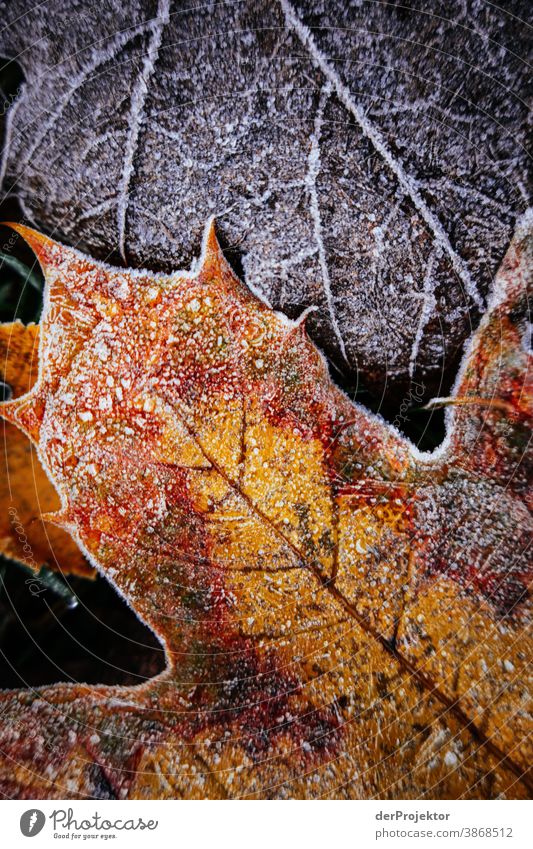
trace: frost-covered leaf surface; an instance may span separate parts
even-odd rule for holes
[[[527,683],[531,520],[526,501],[530,482],[531,364],[525,341],[532,238],[524,222],[497,276],[489,310],[470,345],[449,406],[448,439],[438,454],[422,456],[390,426],[352,403],[331,383],[324,360],[307,337],[305,326],[272,311],[236,278],[221,254],[212,226],[207,230],[202,258],[193,272],[167,276],[112,268],[19,226],[41,261],[47,286],[41,336],[39,380],[30,393],[2,406],[2,414],[29,434],[62,499],[62,511],[48,518],[67,530],[164,643],[167,671],[139,687],[68,685],[0,693],[0,787],[6,796],[127,798],[214,797],[393,797],[525,797],[529,787],[531,707]]]
[[[509,242],[516,217],[527,205],[526,109],[528,4],[517,0],[499,6],[482,0],[386,3],[331,0],[215,3],[135,2],[75,3],[58,0],[37,4],[14,0],[1,3],[0,52],[19,59],[27,81],[23,92],[9,112],[4,158],[5,185],[20,196],[31,221],[99,257],[122,257],[126,264],[164,270],[187,266],[195,256],[204,220],[215,213],[228,250],[240,254],[244,274],[274,305],[294,317],[310,304],[319,307],[308,322],[311,334],[351,379],[358,373],[375,390],[422,379],[429,393],[468,335]]]
[[[0,501],[2,508],[0,515],[0,554],[37,572],[43,567],[69,574],[94,577],[95,573],[65,530],[44,523],[40,517],[43,512],[58,510],[59,504],[58,496],[43,470],[28,438],[17,428],[3,421],[0,432]],[[0,324],[0,379],[7,384],[14,398],[27,393],[35,382],[38,362],[38,326],[34,324],[25,326],[20,322]]]

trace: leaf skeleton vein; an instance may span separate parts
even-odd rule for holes
[[[464,260],[454,249],[440,221],[427,205],[414,178],[406,172],[402,166],[392,154],[378,129],[373,124],[353,98],[351,93],[318,47],[310,30],[299,17],[289,0],[278,0],[283,12],[288,26],[308,51],[315,64],[322,72],[333,87],[340,101],[353,116],[363,133],[367,137],[395,175],[403,189],[408,193],[413,203],[432,232],[435,243],[450,259],[453,267],[461,280],[473,302],[481,309],[484,305],[476,285]]]
[[[138,146],[139,136],[145,113],[145,104],[150,80],[154,72],[160,49],[164,29],[170,18],[170,0],[159,0],[156,18],[150,23],[151,35],[148,50],[131,96],[129,133],[124,154],[122,175],[120,181],[117,205],[118,248],[121,255],[125,261],[126,220],[129,202],[129,188],[134,168],[134,160]]]
[[[308,168],[305,181],[310,197],[310,208],[313,225],[314,237],[317,245],[319,262],[322,276],[323,288],[334,333],[338,341],[341,352],[345,361],[349,364],[342,335],[338,324],[333,297],[325,247],[322,234],[322,225],[317,188],[317,179],[319,174],[321,162],[320,157],[320,141],[325,107],[332,90],[332,83],[328,80],[321,91],[314,123],[314,131],[311,137],[311,146],[308,158]]]
[[[73,95],[88,81],[97,70],[113,59],[117,52],[125,47],[138,36],[145,31],[147,25],[144,24],[118,33],[111,45],[107,48],[97,52],[92,61],[75,76],[74,76],[68,89],[63,96],[58,99],[57,105],[35,136],[32,143],[20,161],[19,167],[26,166],[38,152],[48,132],[53,129],[66,107],[71,103]]]

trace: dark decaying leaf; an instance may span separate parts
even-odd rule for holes
[[[31,221],[98,257],[122,257],[128,264],[160,269],[187,267],[197,253],[203,221],[213,213],[229,251],[262,294],[292,317],[313,304],[319,308],[308,320],[311,334],[352,381],[356,371],[373,388],[403,384],[414,376],[430,395],[469,332],[510,239],[516,217],[527,203],[527,160],[525,145],[527,63],[527,2],[513,0],[502,7],[482,0],[386,3],[331,0],[214,3],[134,2],[75,3],[65,0],[35,4],[26,0],[0,2],[0,52],[19,58],[27,83],[9,113],[3,164],[6,186],[19,195]]]

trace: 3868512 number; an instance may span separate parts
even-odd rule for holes
[[[513,834],[513,831],[511,827],[464,827],[462,830],[461,836],[467,838],[492,838],[503,837],[512,838]]]

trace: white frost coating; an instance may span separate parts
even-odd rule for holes
[[[491,291],[488,300],[488,309],[494,309],[504,300],[508,293],[508,283],[505,274],[500,269],[495,277]],[[520,241],[533,231],[533,207],[529,207],[516,221],[513,242]]]
[[[144,108],[150,79],[154,71],[160,48],[164,28],[168,24],[170,15],[170,0],[159,0],[157,13],[157,17],[150,23],[151,35],[147,53],[144,60],[141,72],[134,87],[131,98],[129,133],[125,149],[122,174],[118,193],[117,208],[118,246],[121,255],[125,261],[125,234],[130,182],[133,172],[134,159],[137,148],[140,129],[144,118]]]
[[[268,308],[273,309],[272,305],[264,293],[256,286],[250,282],[246,275],[245,281],[246,285],[254,296],[268,307]]]
[[[432,273],[435,256],[433,252],[428,260],[422,295],[423,301],[419,321],[412,347],[409,363],[409,377],[413,377],[419,350],[425,328],[431,316],[436,304],[432,283]]]
[[[52,129],[77,90],[90,79],[91,75],[101,67],[115,57],[116,53],[136,37],[145,31],[147,25],[142,25],[120,32],[119,32],[111,44],[104,49],[96,52],[92,61],[78,74],[73,77],[67,92],[58,100],[56,108],[51,113],[48,120],[44,122],[34,137],[32,143],[19,163],[19,167],[28,164],[48,133]]]
[[[316,45],[314,38],[307,26],[302,22],[288,0],[279,0],[288,27],[292,29],[303,45],[309,52],[316,65],[333,87],[340,101],[353,116],[364,134],[369,139],[396,176],[400,184],[408,194],[424,220],[432,232],[435,243],[448,255],[456,272],[463,283],[467,292],[477,306],[482,309],[484,304],[465,262],[455,251],[441,223],[428,207],[422,196],[415,180],[407,174],[400,163],[394,158],[378,129],[371,123],[331,65]]]
[[[457,397],[469,361],[479,344],[480,334],[483,328],[490,319],[491,314],[509,295],[514,283],[514,275],[506,273],[505,267],[507,259],[510,253],[514,252],[514,247],[532,231],[533,223],[533,210],[531,206],[516,222],[514,234],[507,252],[495,277],[487,301],[487,309],[478,328],[471,336],[465,345],[461,362],[450,395],[446,397],[432,399],[427,406],[446,403],[445,412],[445,436],[443,442],[432,451],[428,452],[421,452],[416,446],[412,445],[411,452],[416,459],[431,462],[438,462],[449,450],[452,443],[456,414],[456,408],[448,403]]]
[[[212,215],[207,219],[203,232],[201,252],[199,257],[191,263],[190,270],[184,274],[183,272],[174,272],[170,277],[175,279],[185,276],[192,278],[196,277],[200,272],[207,256],[207,243],[210,235],[210,231],[216,220],[216,216]],[[243,281],[234,274],[232,267],[225,260],[233,276],[241,283],[261,302],[270,309],[272,309],[272,305],[261,291],[247,280]],[[275,310],[275,314],[280,316],[286,322],[290,323],[290,319]]]
[[[82,222],[89,219],[99,216],[115,207],[116,203],[116,199],[113,197],[104,200],[100,203],[86,210],[79,216],[78,221]]]
[[[292,321],[292,325],[294,328],[298,327],[304,323],[309,315],[315,312],[319,312],[319,307],[316,305],[310,305],[309,307],[305,308],[301,314],[296,319]]]
[[[322,226],[316,182],[320,169],[320,140],[322,129],[324,110],[332,90],[332,85],[329,79],[321,92],[314,124],[314,131],[311,137],[311,147],[308,159],[308,168],[305,180],[305,184],[310,194],[310,210],[313,221],[314,238],[317,244],[319,261],[322,275],[323,288],[334,333],[345,361],[349,364],[342,335],[337,320],[332,292],[325,248],[322,236]]]

